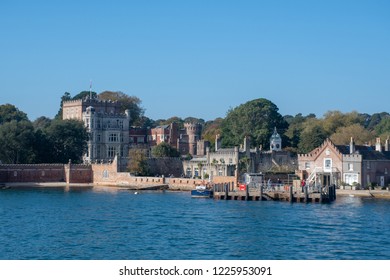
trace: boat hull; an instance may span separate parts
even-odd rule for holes
[[[191,193],[191,197],[194,198],[212,198],[213,196],[213,191],[211,190],[192,190]]]

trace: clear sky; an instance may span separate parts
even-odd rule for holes
[[[327,110],[356,111],[363,113],[389,112],[390,100],[390,1],[369,0],[361,1],[324,0],[320,1],[237,0],[155,1],[148,0],[136,1],[81,1],[38,1],[0,0],[0,104],[10,103],[27,113],[31,121],[42,115],[52,118],[58,112],[61,96],[68,91],[73,96],[84,90],[89,90],[90,79],[94,91],[99,93],[105,90],[119,91],[139,97],[148,117],[155,119],[177,116],[183,118],[190,116],[212,120],[218,117],[225,117],[228,110],[255,98],[267,98],[277,105],[281,114],[315,113],[320,118]]]

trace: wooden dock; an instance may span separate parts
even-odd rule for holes
[[[282,201],[307,203],[311,202],[318,203],[328,203],[334,201],[336,198],[335,186],[328,186],[316,189],[311,189],[307,187],[304,188],[303,193],[301,188],[295,188],[292,186],[276,186],[269,188],[260,187],[256,188],[248,188],[244,191],[240,191],[228,185],[215,185],[213,197],[218,200],[235,200],[258,201]]]

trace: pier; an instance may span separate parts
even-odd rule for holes
[[[315,188],[306,186],[302,189],[301,187],[295,187],[291,185],[274,185],[265,187],[263,185],[255,187],[247,188],[243,191],[239,190],[233,186],[228,184],[218,184],[213,187],[214,192],[213,197],[218,200],[235,200],[258,201],[280,201],[308,203],[310,202],[317,203],[328,203],[334,201],[336,198],[336,188],[334,185]]]

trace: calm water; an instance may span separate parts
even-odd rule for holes
[[[74,190],[67,192],[62,189],[13,189],[0,191],[0,259],[114,259],[118,260],[159,259],[287,259],[339,259],[390,259],[390,200],[361,199],[354,197],[339,197],[334,204],[306,204],[279,202],[216,201],[209,199],[191,199],[189,193],[159,192],[142,192],[136,196],[132,191],[104,189]]]

